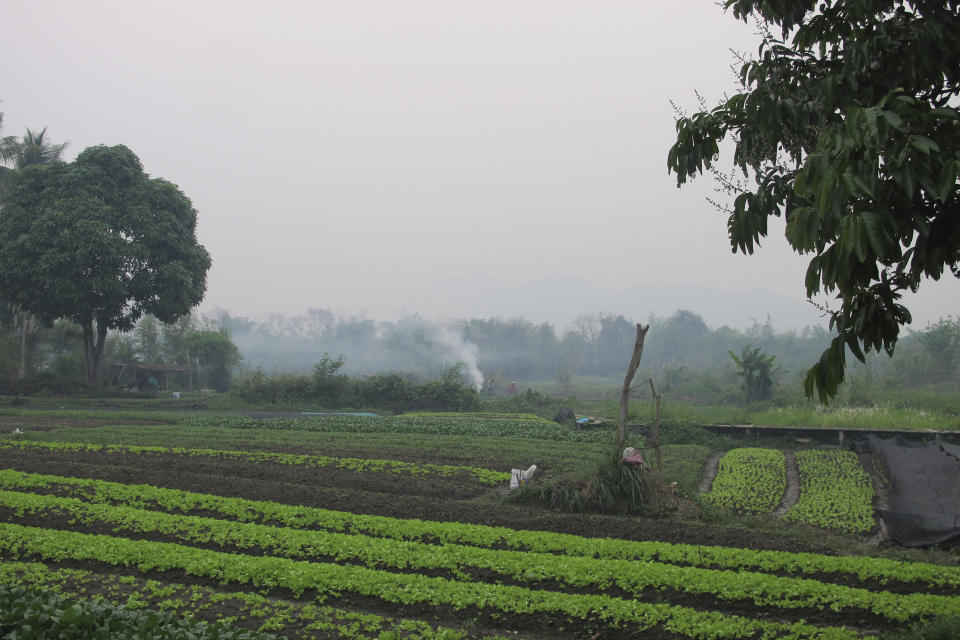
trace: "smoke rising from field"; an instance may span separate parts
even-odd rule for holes
[[[630,357],[636,333],[634,319],[598,313],[581,313],[580,322],[562,332],[547,323],[535,324],[521,318],[470,319],[445,324],[411,314],[394,321],[376,321],[360,316],[348,316],[324,309],[311,309],[298,316],[275,314],[259,318],[232,317],[225,311],[203,317],[199,324],[205,328],[226,328],[243,356],[242,370],[260,370],[267,374],[310,373],[325,354],[346,357],[342,372],[352,377],[394,373],[419,382],[441,378],[459,364],[462,381],[480,390],[491,379],[496,381],[495,392],[502,392],[510,381],[542,381],[584,376],[622,376]],[[648,316],[651,330],[646,342],[641,367],[663,377],[667,385],[695,378],[695,371],[714,370],[718,380],[732,378],[729,353],[750,345],[776,355],[778,363],[787,371],[802,372],[817,358],[831,335],[822,327],[810,327],[802,332],[777,332],[769,321],[739,331],[725,326],[711,329],[698,314],[680,309],[668,318]]]
[[[439,326],[435,335],[438,344],[447,350],[450,355],[455,359],[455,363],[462,363],[465,368],[464,373],[477,391],[482,390],[484,378],[478,366],[478,360],[479,350],[478,346],[464,339],[461,333],[445,327]]]
[[[250,369],[260,369],[268,373],[308,373],[326,352],[332,356],[343,355],[347,358],[342,372],[352,375],[361,375],[392,372],[423,379],[437,378],[459,364],[464,381],[478,390],[482,388],[484,377],[479,367],[479,347],[474,343],[465,339],[462,330],[454,324],[447,325],[425,319],[418,315],[408,315],[394,322],[376,322],[367,318],[338,316],[329,310],[311,309],[305,315],[291,316],[276,314],[257,320],[230,317],[226,312],[221,312],[209,323],[228,328],[232,339],[244,356],[244,367]]]

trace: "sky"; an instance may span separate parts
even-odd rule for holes
[[[0,111],[5,112],[3,136],[46,128],[53,142],[69,142],[68,161],[87,146],[125,144],[139,156],[147,172],[178,184],[199,212],[198,239],[213,256],[203,310],[224,309],[235,315],[298,314],[313,306],[386,321],[411,312],[437,319],[495,309],[498,287],[537,292],[537,282],[567,278],[606,289],[691,284],[728,291],[761,289],[802,302],[806,259],[791,252],[776,222],[761,251],[749,257],[730,252],[723,215],[706,201],[715,186],[707,176],[679,188],[666,170],[666,154],[674,139],[674,102],[690,113],[698,108],[697,91],[711,104],[735,89],[734,52],[755,53],[759,40],[754,26],[737,21],[711,0],[674,0],[670,2],[538,0],[389,0],[93,2],[0,0],[4,55],[0,56]],[[908,300],[917,327],[960,312],[957,280],[949,277]],[[483,282],[482,299],[471,309],[470,282]]]

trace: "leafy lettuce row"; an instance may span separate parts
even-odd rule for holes
[[[445,543],[482,547],[498,547],[512,550],[597,558],[647,561],[712,568],[773,572],[802,575],[839,574],[883,583],[891,580],[937,587],[960,588],[960,567],[859,556],[828,556],[819,554],[745,549],[660,542],[589,538],[575,535],[450,522],[439,522],[368,515],[205,494],[145,485],[126,484],[99,480],[29,473],[7,469],[0,471],[0,488],[14,490],[51,490],[72,496],[87,502],[116,504],[181,513],[200,511],[217,514],[235,521],[277,525],[293,529],[318,529],[402,540]]]
[[[259,631],[286,633],[291,625],[304,633],[320,633],[348,640],[464,640],[477,637],[449,627],[434,627],[420,620],[386,618],[375,614],[350,611],[316,603],[270,598],[254,592],[238,591],[223,592],[206,586],[159,582],[132,575],[100,573],[68,568],[52,568],[38,562],[2,562],[0,566],[0,584],[8,587],[41,590],[70,598],[89,600],[89,593],[96,593],[95,599],[132,611],[160,609],[188,618],[211,614],[224,623],[232,623],[244,616],[259,622]],[[480,640],[505,640],[504,636],[480,636]],[[224,616],[225,609],[238,615]],[[55,634],[48,634],[40,637],[51,637]]]
[[[46,561],[93,561],[147,571],[181,570],[190,575],[217,580],[224,584],[250,585],[259,589],[283,588],[299,597],[308,590],[322,600],[351,593],[403,605],[451,606],[457,610],[473,607],[517,614],[545,614],[573,620],[599,621],[614,628],[629,625],[636,631],[660,627],[671,632],[696,638],[713,639],[751,637],[802,637],[826,640],[852,640],[863,637],[850,630],[832,627],[819,628],[803,623],[788,624],[754,620],[738,616],[662,604],[653,604],[598,595],[584,595],[526,589],[522,587],[458,581],[412,574],[398,574],[361,567],[299,561],[267,556],[258,557],[203,550],[176,544],[133,540],[102,535],[94,535],[0,523],[0,551],[11,558],[38,557]]]
[[[14,511],[20,517],[26,513],[43,516],[63,515],[86,524],[107,524],[118,534],[163,534],[188,544],[207,544],[257,550],[288,557],[357,563],[370,568],[407,571],[443,570],[463,580],[471,579],[463,572],[476,569],[522,582],[535,583],[546,580],[599,590],[616,587],[638,598],[646,590],[672,590],[710,596],[723,600],[751,600],[755,605],[785,609],[805,608],[856,609],[899,622],[926,616],[937,616],[960,608],[960,597],[919,594],[905,595],[871,591],[806,579],[779,577],[761,573],[684,567],[652,562],[637,562],[486,549],[447,544],[441,546],[348,534],[296,530],[193,516],[172,515],[127,507],[89,504],[76,499],[0,490],[0,505]]]

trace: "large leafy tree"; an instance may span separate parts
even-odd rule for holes
[[[948,270],[960,278],[960,197],[957,181],[960,164],[960,9],[959,1],[866,0],[727,0],[725,4],[738,19],[756,18],[767,30],[757,58],[745,61],[740,70],[741,90],[715,107],[677,120],[677,139],[668,156],[668,169],[677,174],[678,186],[704,170],[715,171],[721,141],[729,137],[734,144],[733,163],[746,180],[725,182],[735,192],[727,221],[732,250],[751,254],[767,232],[769,216],[786,216],[786,238],[795,251],[811,256],[805,282],[808,295],[829,294],[836,298],[829,317],[836,336],[805,378],[806,392],[825,401],[836,394],[843,377],[847,348],[861,361],[870,349],[893,354],[901,326],[911,322],[910,312],[900,301],[905,291],[916,291],[925,278],[939,279]]]
[[[8,136],[0,139],[0,163],[11,164],[11,168],[0,164],[0,194],[3,189],[5,175],[12,169],[21,169],[33,165],[48,165],[59,161],[68,143],[53,144],[46,134],[46,128],[37,133],[27,128],[24,137]],[[36,317],[17,304],[13,304],[8,300],[0,299],[0,310],[12,318],[14,330],[19,336],[19,363],[17,369],[18,378],[22,378],[26,375],[28,338],[36,333],[40,326]],[[2,114],[0,114],[0,125],[2,125]]]
[[[137,156],[125,146],[96,146],[82,151],[74,162],[29,166],[9,172],[0,206],[0,293],[47,322],[61,317],[78,323],[83,329],[86,381],[92,387],[99,383],[100,362],[108,330],[130,331],[145,313],[163,322],[173,322],[202,300],[211,258],[195,237],[197,215],[189,199],[172,183],[146,175]]]

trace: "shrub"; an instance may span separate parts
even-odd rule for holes
[[[317,405],[328,408],[349,407],[370,407],[393,412],[402,412],[414,409],[441,411],[471,411],[480,408],[479,393],[450,376],[419,385],[397,374],[375,375],[352,380],[345,375],[335,374],[343,361],[326,356],[317,364],[312,375],[294,374],[280,374],[269,376],[259,371],[246,375],[234,384],[233,395],[255,404],[281,404],[298,406]]]
[[[416,390],[416,408],[438,411],[472,411],[478,409],[480,405],[480,397],[477,391],[460,383],[447,380],[436,380],[420,385]]]
[[[356,406],[371,406],[395,412],[401,412],[414,407],[415,385],[396,373],[388,375],[375,375],[352,381],[350,385],[351,405]]]

